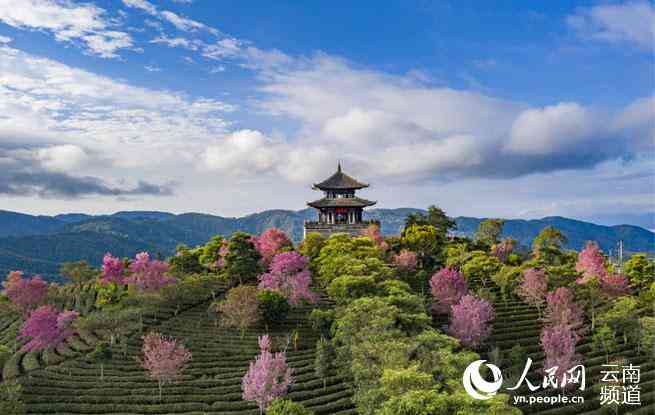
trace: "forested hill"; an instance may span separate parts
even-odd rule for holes
[[[276,227],[284,231],[297,242],[302,238],[304,220],[315,219],[313,211],[307,208],[301,211],[271,210],[238,218],[229,218],[197,213],[174,214],[163,212],[121,212],[105,216],[95,216],[80,214],[68,214],[53,216],[34,216],[0,210],[0,275],[4,275],[10,270],[19,269],[31,274],[38,273],[50,278],[56,275],[61,262],[83,259],[97,266],[105,252],[109,251],[118,256],[132,256],[139,251],[147,251],[155,255],[168,256],[172,254],[177,244],[182,243],[192,246],[203,243],[216,234],[228,235],[239,230],[254,233],[260,233],[267,228]],[[535,220],[506,220],[503,234],[511,236],[527,247],[534,237],[546,226],[553,226],[561,230],[569,239],[568,248],[580,249],[587,240],[596,240],[605,251],[616,248],[617,243],[622,239],[627,252],[655,252],[655,234],[643,228],[628,225],[612,226],[603,226],[561,217],[549,217]],[[402,227],[407,214],[422,210],[407,208],[394,209],[372,209],[367,216],[381,221],[383,234],[397,234]],[[457,217],[458,234],[472,235],[482,219],[477,218]]]

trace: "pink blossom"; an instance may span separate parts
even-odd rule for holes
[[[466,346],[473,348],[479,347],[482,342],[490,333],[489,322],[494,319],[495,315],[493,306],[487,301],[481,298],[469,294],[462,297],[460,301],[451,307],[451,323],[448,329],[448,333],[461,341]]]
[[[381,234],[379,225],[375,224],[371,224],[362,232],[363,236],[370,238],[374,243],[377,246],[384,252],[384,251],[388,250],[389,247],[382,234]]]
[[[545,354],[545,359],[543,367],[544,372],[550,368],[557,367],[555,375],[560,386],[566,371],[581,363],[580,356],[575,354],[576,334],[571,328],[565,325],[555,325],[557,326],[546,327],[542,330],[541,337],[541,344]]]
[[[575,281],[579,284],[583,284],[595,277],[600,281],[608,274],[605,264],[605,260],[596,242],[589,241],[583,250],[579,253],[577,262],[576,263],[576,271],[582,273],[582,276]]]
[[[229,253],[229,242],[225,240],[223,240],[219,249],[218,256],[218,258],[215,265],[217,270],[221,269],[225,264],[225,259],[226,257]]]
[[[136,255],[135,260],[129,265],[128,270],[130,274],[125,280],[126,283],[135,285],[140,291],[153,292],[159,291],[164,286],[175,283],[176,279],[167,275],[168,269],[168,265],[162,261],[156,260],[150,260],[150,256],[147,252],[143,252]]]
[[[186,349],[183,345],[179,345],[174,339],[167,338],[158,333],[152,332],[143,337],[143,358],[138,360],[143,368],[147,370],[150,377],[158,382],[161,396],[161,388],[163,384],[175,381],[181,376],[181,372],[192,358],[191,352]]]
[[[34,308],[44,300],[47,294],[48,289],[48,285],[40,276],[36,276],[30,279],[22,278],[23,273],[19,271],[13,271],[8,274],[6,281],[3,283],[4,293],[9,299],[17,310],[25,316]]]
[[[464,276],[457,270],[449,268],[443,268],[433,275],[430,281],[431,292],[436,301],[432,307],[435,312],[446,313],[451,311],[451,306],[458,303],[468,290],[468,284]]]
[[[547,281],[548,279],[544,269],[530,268],[523,271],[523,278],[520,284],[517,288],[517,293],[524,301],[540,310],[544,303],[547,289]]]
[[[282,251],[282,249],[292,247],[292,243],[285,233],[276,228],[269,228],[258,237],[253,237],[253,243],[260,254],[262,258],[262,263],[267,266],[269,265],[274,256]]]
[[[312,292],[310,287],[312,282],[311,273],[309,269],[309,259],[295,252],[283,252],[274,256],[271,262],[269,272],[258,276],[260,289],[269,289],[277,291],[286,297],[291,305],[297,305],[303,300],[313,303],[317,301],[318,296]]]
[[[545,327],[563,326],[569,328],[572,332],[576,341],[580,341],[580,336],[578,332],[580,332],[584,323],[582,311],[575,302],[573,294],[570,289],[563,287],[559,287],[554,291],[547,294],[546,299],[547,304],[544,316]]]
[[[54,347],[76,333],[71,329],[71,325],[77,318],[79,314],[75,311],[64,311],[60,313],[51,305],[45,305],[38,308],[32,312],[27,320],[23,325],[18,338],[30,338],[30,341],[23,346],[20,350],[26,352],[43,350],[49,348]]]
[[[506,262],[513,250],[514,242],[509,236],[499,243],[494,245],[492,249],[491,255],[497,257],[502,263]]]
[[[108,253],[103,257],[102,274],[100,277],[100,283],[104,285],[113,282],[119,285],[125,285],[125,267],[123,261],[120,259],[111,255],[111,253]]]
[[[242,399],[256,402],[262,413],[266,410],[272,401],[286,394],[290,386],[293,382],[292,374],[293,370],[287,366],[285,353],[283,352],[272,354],[270,350],[271,343],[268,335],[259,337],[260,354],[257,356],[255,361],[251,363],[248,371],[242,380]]]
[[[411,251],[407,250],[401,250],[400,253],[394,256],[393,261],[396,269],[402,273],[411,273],[415,271],[417,267],[417,254]]]
[[[609,273],[600,279],[600,286],[602,293],[611,298],[620,296],[630,294],[631,290],[630,290],[628,281],[624,275],[620,274],[609,274]]]

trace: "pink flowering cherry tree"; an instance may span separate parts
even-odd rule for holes
[[[54,348],[69,337],[76,333],[72,328],[72,324],[79,316],[76,311],[68,311],[58,312],[52,305],[43,305],[30,313],[29,318],[25,321],[18,336],[20,339],[30,339],[21,349],[21,351],[28,352],[44,350],[50,348]]]
[[[103,259],[102,269],[102,273],[99,280],[101,284],[105,285],[111,283],[115,283],[119,285],[125,285],[125,266],[122,260],[119,258],[112,256],[111,253],[106,253]]]
[[[254,401],[258,406],[262,415],[271,403],[276,399],[285,395],[293,381],[292,375],[293,371],[286,363],[286,357],[284,352],[274,353],[270,352],[271,346],[270,337],[267,335],[259,337],[260,354],[256,358],[256,360],[250,363],[249,370],[242,379],[242,399],[249,401]]]
[[[370,224],[362,233],[362,235],[371,239],[377,247],[381,249],[381,251],[386,252],[389,248],[389,246],[385,240],[383,235],[382,235],[380,230],[380,226],[376,224]]]
[[[528,304],[536,307],[540,316],[546,297],[548,279],[545,270],[540,268],[530,268],[523,271],[523,278],[516,290],[517,295],[521,298]]]
[[[451,306],[457,304],[460,300],[468,291],[468,284],[466,278],[457,270],[449,268],[443,268],[433,275],[430,281],[431,292],[436,302],[432,307],[435,312],[442,313],[447,313],[451,311]]]
[[[584,321],[582,309],[575,303],[573,292],[569,289],[565,287],[559,287],[554,291],[547,294],[546,299],[547,304],[544,314],[544,327],[551,328],[557,326],[565,326],[571,330],[576,341],[580,341],[580,334],[583,330]]]
[[[565,324],[546,327],[542,330],[540,341],[545,354],[545,357],[543,369],[545,374],[553,374],[560,386],[566,371],[581,363],[580,356],[575,353],[575,345],[577,341],[575,332]],[[554,372],[550,373],[549,370],[554,370]]]
[[[258,288],[274,290],[279,292],[287,298],[290,304],[294,306],[299,305],[302,300],[312,303],[316,302],[318,297],[310,288],[312,280],[309,268],[309,259],[293,251],[289,252],[283,252],[275,255],[271,262],[269,272],[263,274],[258,277],[259,282]]]
[[[128,266],[129,275],[125,280],[126,283],[135,285],[138,290],[145,292],[156,292],[165,286],[176,283],[176,278],[167,275],[168,269],[168,265],[164,262],[157,260],[150,260],[150,256],[147,252],[143,252],[136,255],[135,260]]]
[[[490,334],[490,327],[489,323],[495,318],[495,312],[493,306],[486,300],[469,294],[462,297],[458,303],[452,306],[451,321],[448,331],[449,334],[458,339],[466,346],[475,349],[479,347],[482,343]]]
[[[147,370],[150,377],[158,382],[159,396],[160,401],[162,397],[162,389],[164,384],[173,382],[180,378],[183,370],[192,358],[192,354],[187,348],[182,345],[177,343],[174,339],[167,338],[156,332],[152,332],[143,337],[142,358],[138,360],[143,368]]]
[[[396,268],[400,273],[404,274],[408,274],[412,273],[416,271],[418,262],[416,253],[408,250],[403,249],[397,254],[393,258],[393,262]]]
[[[578,259],[576,263],[576,271],[583,275],[575,281],[579,284],[583,284],[586,283],[595,277],[600,281],[608,275],[605,265],[605,259],[603,256],[597,243],[592,241],[588,241],[584,249],[578,254]]]
[[[48,293],[48,285],[39,275],[32,278],[23,278],[23,273],[19,271],[13,271],[8,274],[6,281],[3,283],[4,293],[9,299],[16,310],[26,317],[30,311],[43,302]]]
[[[293,247],[293,245],[291,241],[284,232],[276,228],[270,228],[266,230],[258,237],[253,237],[253,243],[260,254],[262,258],[262,263],[267,267],[270,263],[275,255]]]
[[[514,245],[514,241],[509,236],[502,241],[494,245],[491,251],[491,255],[494,256],[504,263],[506,262],[513,250]]]
[[[601,278],[600,283],[600,287],[601,291],[606,297],[613,298],[621,296],[630,294],[631,290],[630,291],[629,283],[626,277],[622,274],[608,274]]]

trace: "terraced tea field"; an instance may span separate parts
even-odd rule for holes
[[[248,329],[242,338],[238,331],[220,328],[207,312],[208,300],[186,306],[175,316],[175,310],[166,308],[144,319],[145,326],[184,341],[193,354],[193,360],[178,383],[164,386],[163,398],[159,400],[156,382],[149,379],[136,360],[141,350],[140,335],[131,336],[124,354],[116,352],[110,364],[104,364],[104,381],[100,382],[100,364],[88,363],[83,356],[106,333],[81,333],[54,350],[41,355],[16,353],[4,368],[6,375],[22,373],[19,379],[24,388],[23,398],[30,414],[259,414],[255,404],[242,400],[240,383],[249,363],[258,352],[257,337],[267,330],[261,325]],[[306,319],[309,307],[292,310],[285,324],[270,328],[275,348],[287,347],[287,359],[295,374],[295,382],[288,397],[303,404],[318,414],[355,414],[348,379],[336,373],[324,380],[316,377],[313,370],[314,350],[317,336]],[[496,314],[490,343],[504,353],[518,343],[533,360],[530,379],[533,384],[540,384],[541,378],[536,372],[543,364],[543,355],[539,343],[541,327],[536,310],[519,301],[496,301]],[[587,389],[583,392],[573,391],[585,397],[585,404],[561,406],[547,404],[518,406],[525,414],[594,414],[615,413],[600,407],[599,379],[601,366],[605,361],[603,354],[592,352],[589,335],[577,345],[577,352],[583,354],[586,368]],[[616,413],[648,414],[655,413],[655,359],[637,353],[634,344],[620,347],[616,355],[635,365],[641,365],[641,408],[621,406]],[[13,336],[20,321],[14,319],[0,320],[0,343],[13,346]],[[515,395],[540,395],[543,391],[529,392],[524,386]],[[296,330],[299,334],[297,345],[288,342],[289,335]],[[505,374],[508,363],[504,354],[500,364]],[[330,307],[331,303],[323,298],[319,306]],[[483,354],[484,358],[495,360],[492,354]],[[512,381],[503,387],[514,386]],[[436,321],[438,327],[444,321]]]
[[[135,336],[129,342],[126,356],[115,356],[111,363],[104,366],[104,383],[99,380],[100,366],[78,358],[65,361],[60,364],[42,369],[32,370],[21,378],[24,389],[23,398],[30,414],[251,414],[260,414],[255,404],[241,400],[241,378],[258,352],[257,337],[267,330],[262,325],[248,330],[242,339],[238,331],[218,328],[207,314],[208,302],[203,302],[180,313],[149,324],[153,328],[184,341],[193,354],[193,359],[180,382],[164,387],[163,400],[159,400],[156,383],[149,379],[136,360],[141,350],[141,340]],[[300,335],[296,350],[293,344],[288,344],[287,361],[294,370],[295,381],[288,396],[320,414],[351,414],[355,413],[347,380],[337,374],[325,380],[315,377],[313,366],[316,337],[306,319],[309,308],[292,311],[286,323],[269,331],[275,344],[285,345],[288,334],[297,329]],[[82,351],[90,348],[89,343],[82,344],[78,338],[74,349]],[[19,364],[24,366],[27,362],[24,357]]]

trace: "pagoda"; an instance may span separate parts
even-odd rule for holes
[[[306,204],[318,211],[318,221],[306,221],[304,229],[305,235],[310,232],[317,232],[327,237],[335,233],[346,233],[352,236],[359,236],[371,223],[380,224],[376,221],[363,221],[363,208],[375,205],[376,201],[370,201],[356,196],[355,191],[369,187],[369,185],[361,182],[344,173],[339,162],[336,172],[326,180],[313,185],[313,189],[323,191],[325,196],[320,199]]]

